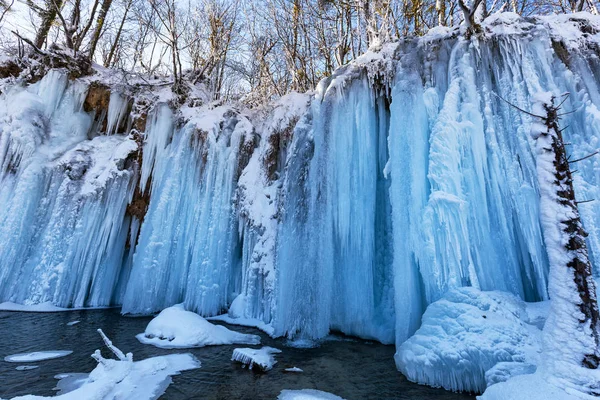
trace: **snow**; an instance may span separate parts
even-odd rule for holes
[[[287,368],[283,371],[288,372],[298,373],[303,372],[303,370],[297,367],[293,367],[291,368]]]
[[[506,380],[511,376],[521,373],[531,373],[540,360],[541,342],[542,331],[536,326],[537,320],[531,321],[527,310],[530,306],[511,294],[496,291],[492,292],[482,292],[472,288],[462,288],[449,291],[443,298],[430,305],[423,316],[422,324],[415,334],[398,348],[395,358],[400,371],[407,376],[410,381],[455,391],[483,392],[488,384]]]
[[[73,326],[81,322],[78,320],[74,321],[72,321],[67,323],[66,325],[69,326]]]
[[[591,400],[597,397],[583,395],[580,393],[568,393],[564,390],[551,384],[539,373],[517,376],[506,382],[496,384],[487,389],[483,395],[477,397],[478,400],[506,400],[510,399],[545,400],[579,400],[586,399]]]
[[[311,389],[303,389],[301,390],[283,390],[279,395],[277,399],[280,400],[344,400],[340,397],[327,392]]]
[[[131,352],[125,355],[104,336],[103,337],[106,343],[118,359],[106,359],[102,357],[98,349],[92,356],[98,363],[97,367],[89,374],[62,374],[56,377],[60,380],[56,386],[61,390],[57,396],[47,397],[30,395],[17,397],[12,400],[38,400],[50,398],[64,400],[97,400],[120,399],[153,400],[159,398],[165,391],[172,381],[171,376],[176,375],[183,371],[201,367],[199,362],[192,354],[172,354],[154,357],[134,362]]]
[[[148,324],[144,333],[136,335],[139,341],[145,344],[151,344],[157,347],[166,348],[179,348],[202,347],[210,345],[241,344],[260,344],[260,337],[255,335],[245,334],[232,331],[223,326],[212,324],[197,314],[185,310],[183,305],[179,304],[165,309]]]
[[[70,355],[74,351],[66,350],[52,350],[48,351],[41,351],[26,353],[22,353],[11,355],[4,357],[4,360],[8,362],[18,363],[29,362],[33,362],[46,360],[64,357]]]
[[[274,357],[274,354],[281,353],[281,350],[274,348],[265,346],[260,349],[244,348],[238,348],[234,349],[231,360],[236,361],[249,366],[249,369],[257,368],[259,370],[265,372],[272,369],[277,362]]]

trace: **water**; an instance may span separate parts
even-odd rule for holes
[[[90,356],[99,347],[106,358],[109,354],[95,329],[101,328],[121,350],[133,353],[135,360],[178,352],[191,352],[203,363],[200,369],[185,372],[173,378],[173,383],[161,398],[171,400],[198,399],[275,399],[281,390],[311,388],[334,393],[348,400],[377,398],[381,399],[450,400],[473,399],[472,396],[452,393],[408,382],[396,369],[393,361],[394,347],[367,341],[338,337],[313,349],[300,349],[285,347],[285,341],[272,339],[256,329],[235,326],[230,328],[246,333],[260,334],[263,344],[282,349],[274,369],[265,374],[254,373],[229,360],[235,346],[215,346],[196,349],[166,350],[140,344],[134,336],[143,331],[151,318],[147,317],[134,318],[122,317],[117,309],[49,313],[0,312],[0,374],[1,380],[0,399],[29,394],[51,396],[57,381],[54,375],[67,372],[90,372],[97,364]],[[73,354],[63,358],[37,362],[40,368],[24,371],[14,370],[18,364],[2,361],[6,355],[43,350],[74,350]],[[303,369],[304,373],[287,373],[283,370],[294,366]],[[80,323],[70,326],[66,324],[77,319]]]

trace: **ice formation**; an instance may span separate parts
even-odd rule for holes
[[[258,110],[206,101],[197,88],[189,92],[198,98],[174,109],[163,89],[148,95],[147,115],[129,114],[140,95],[111,84],[108,108],[89,111],[85,104],[89,80],[70,80],[64,71],[53,70],[31,86],[3,83],[0,104],[0,301],[31,305],[49,302],[57,307],[95,307],[122,305],[123,313],[151,314],[177,304],[204,317],[220,315],[226,320],[259,327],[274,336],[286,336],[297,343],[315,343],[333,330],[400,346],[418,329],[424,310],[450,290],[462,287],[508,292],[527,302],[546,300],[549,262],[542,234],[534,139],[529,135],[532,118],[508,103],[530,111],[536,92],[569,93],[562,122],[574,159],[597,151],[600,135],[600,64],[594,50],[598,44],[599,18],[585,14],[529,18],[506,13],[493,15],[482,23],[483,36],[466,40],[451,29],[434,28],[428,35],[385,45],[380,51],[368,53],[321,82],[314,96],[294,93]],[[577,164],[576,190],[580,199],[600,199],[599,160],[589,159]],[[592,261],[600,258],[600,201],[579,204]],[[499,368],[489,378],[498,379],[515,371]],[[486,383],[483,370],[471,384],[479,388]]]
[[[281,353],[281,350],[274,348],[265,346],[260,349],[244,348],[238,348],[234,349],[231,360],[236,361],[248,366],[251,369],[255,368],[261,371],[265,372],[272,369],[277,362],[275,359],[274,354]]]
[[[527,304],[514,295],[499,291],[483,292],[473,288],[452,289],[441,299],[430,305],[423,316],[422,325],[416,333],[399,347],[396,356],[396,362],[400,370],[411,380],[419,383],[454,391],[483,392],[488,385],[503,381],[515,375],[534,372],[540,358],[542,332],[540,328],[541,322],[539,316],[540,312],[529,312]]]
[[[15,369],[19,371],[25,371],[34,369],[39,368],[39,366],[31,365],[23,365],[21,366],[17,366]]]
[[[230,330],[223,326],[212,324],[197,314],[184,310],[183,305],[179,304],[165,309],[149,323],[144,333],[139,334],[136,336],[140,342],[163,348],[179,348],[202,347],[212,345],[239,344],[260,344],[260,337],[256,335],[238,333]]]
[[[28,362],[33,362],[46,360],[64,357],[69,355],[74,352],[70,350],[52,350],[50,351],[42,351],[26,353],[22,353],[11,355],[4,357],[4,360],[7,362],[19,363]]]
[[[300,390],[283,390],[278,397],[278,400],[345,400],[340,397],[327,392],[311,389],[302,389]]]
[[[107,359],[102,357],[98,349],[92,356],[98,363],[97,367],[89,374],[66,374],[59,376],[60,382],[56,385],[61,391],[57,396],[47,397],[30,395],[17,397],[12,400],[39,400],[43,399],[78,400],[84,399],[89,400],[128,399],[151,400],[158,399],[172,382],[171,376],[176,375],[185,370],[200,368],[200,363],[192,354],[172,354],[154,357],[134,362],[132,353],[124,354],[100,331],[107,346],[118,359]]]

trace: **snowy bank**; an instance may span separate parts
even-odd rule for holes
[[[136,335],[139,341],[145,344],[151,344],[157,347],[166,348],[179,348],[202,347],[210,345],[243,344],[260,344],[260,337],[256,335],[244,334],[232,331],[223,326],[212,324],[198,314],[185,310],[182,304],[178,304],[164,310],[149,323],[144,333]]]
[[[487,386],[486,377],[492,383],[503,381],[514,375],[533,372],[538,362],[541,345],[540,314],[544,313],[538,304],[530,305],[520,300],[516,296],[501,292],[482,292],[472,288],[461,288],[449,292],[441,299],[430,305],[423,316],[422,325],[416,333],[399,347],[395,357],[399,370],[414,382],[456,391],[483,392]]]

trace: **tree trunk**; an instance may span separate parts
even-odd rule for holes
[[[96,47],[102,32],[104,25],[106,16],[109,10],[113,0],[103,0],[101,8],[98,17],[96,25],[92,38],[90,42],[89,54],[88,56],[90,60],[93,60],[94,55]]]
[[[42,19],[40,27],[36,35],[35,41],[34,43],[37,48],[42,48],[46,40],[48,34],[57,16],[57,6],[58,8],[62,7],[63,0],[50,0],[46,2],[46,7],[44,11],[40,13]]]
[[[554,105],[556,98],[547,93],[542,94],[533,112],[541,120],[533,124],[532,133],[536,141],[537,153],[536,161],[540,191],[540,207],[542,228],[550,265],[548,290],[551,301],[551,310],[544,329],[544,343],[546,370],[564,384],[578,390],[584,390],[587,394],[600,395],[600,383],[597,370],[600,363],[600,341],[599,326],[600,316],[597,303],[595,282],[593,278],[585,239],[587,235],[582,225],[575,195],[569,161],[558,122],[560,116],[558,107]]]

